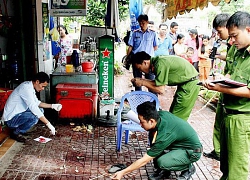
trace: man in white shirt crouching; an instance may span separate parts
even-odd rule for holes
[[[17,87],[14,90],[10,95],[5,105],[3,114],[2,118],[7,126],[11,129],[10,137],[15,140],[19,142],[25,142],[26,138],[23,135],[40,120],[48,127],[53,135],[55,135],[55,128],[48,120],[44,115],[43,108],[51,108],[57,111],[61,111],[62,105],[60,104],[49,104],[42,102],[37,98],[36,93],[42,91],[48,85],[49,81],[49,76],[43,72],[39,72],[32,77],[32,81],[26,81],[22,83]]]

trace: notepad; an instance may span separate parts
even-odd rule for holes
[[[225,86],[232,87],[240,87],[247,86],[247,84],[240,82],[229,79],[218,79],[220,80],[215,80],[210,82],[216,84],[218,83]],[[196,85],[202,85],[202,82],[200,82]]]
[[[138,124],[140,124],[140,120],[138,118],[138,114],[137,114],[133,111],[131,110],[126,114],[126,118],[127,117],[131,120]]]

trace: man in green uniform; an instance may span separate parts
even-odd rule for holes
[[[186,122],[167,111],[157,111],[154,103],[150,102],[144,102],[137,107],[138,116],[141,125],[145,130],[149,131],[149,136],[151,147],[143,157],[133,163],[125,169],[116,173],[112,178],[113,179],[120,180],[124,175],[133,171],[147,164],[149,161],[154,160],[154,164],[157,169],[153,174],[149,176],[149,180],[154,180],[169,176],[171,171],[182,171],[177,180],[182,180],[190,179],[191,175],[195,173],[195,168],[193,163],[199,160],[201,156],[202,150],[202,146],[196,133],[194,129]]]
[[[222,103],[223,101],[221,96],[220,95],[219,101],[217,105],[216,114],[214,125],[213,134],[213,142],[214,150],[211,150],[213,151],[207,153],[205,152],[202,154],[206,157],[218,160],[220,160],[220,127],[222,119],[223,113]],[[228,20],[230,17],[230,15],[226,13],[217,14],[213,21],[213,28],[217,31],[217,35],[218,35],[220,39],[229,41],[228,31],[226,27],[226,24]],[[215,55],[216,58],[218,58],[222,60],[230,60],[232,57],[235,47],[228,43],[227,44],[227,49],[228,51],[226,56],[222,55]],[[225,68],[224,75],[227,70]]]
[[[161,94],[165,93],[165,85],[173,86],[177,86],[177,89],[175,93],[174,98],[169,111],[178,117],[182,119],[187,120],[188,119],[196,100],[199,92],[200,87],[197,85],[198,81],[198,73],[194,67],[186,60],[178,56],[171,55],[167,56],[157,56],[152,58],[146,53],[143,51],[135,54],[132,61],[134,66],[141,71],[145,73],[153,72],[155,75],[155,80],[150,80],[139,78],[135,78],[130,81],[136,86],[143,86],[147,87],[150,91],[155,92]]]
[[[250,14],[246,12],[241,12],[239,11],[232,15],[227,22],[226,28],[227,27],[231,40],[237,49],[232,55],[231,60],[226,62],[226,66],[225,70],[229,78],[233,80],[247,84],[246,86],[240,87],[230,87],[212,83],[208,81],[203,85],[209,89],[221,92],[222,99],[223,111],[220,133],[220,144],[221,150],[220,154],[221,164],[220,168],[223,174],[221,178],[223,180],[233,180],[237,179],[244,180],[248,179],[250,147],[249,145],[250,141],[250,89],[249,91],[250,85]]]

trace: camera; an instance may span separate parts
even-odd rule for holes
[[[210,59],[215,59],[216,51],[217,53],[217,47],[213,47],[209,56]]]

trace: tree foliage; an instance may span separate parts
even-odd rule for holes
[[[104,26],[105,22],[106,7],[106,3],[101,3],[100,1],[90,0],[88,2],[88,7],[87,11],[86,22],[88,25],[97,26]]]
[[[230,1],[230,3],[226,3],[225,1],[220,1],[219,5],[220,7],[221,12],[231,14],[235,13],[236,11],[240,11],[244,9],[244,0],[238,0],[236,1]]]
[[[220,10],[220,12],[231,14],[232,14],[238,11],[245,11],[250,13],[250,6],[245,5],[244,0],[231,1],[230,3],[227,3],[223,0],[221,0],[218,6]],[[209,11],[208,14],[208,18],[209,24],[212,24],[212,22],[216,15],[220,13],[216,11]]]

